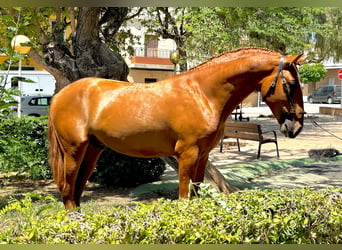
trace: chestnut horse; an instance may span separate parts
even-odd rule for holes
[[[296,66],[304,60],[301,54],[284,56],[270,50],[257,48],[244,48],[222,54],[186,72],[155,83],[147,84],[140,84],[97,78],[85,78],[70,84],[54,96],[50,109],[49,122],[50,161],[55,182],[58,186],[66,209],[70,209],[80,205],[80,197],[88,180],[105,145],[116,151],[130,156],[141,157],[175,156],[178,158],[179,198],[188,197],[190,179],[194,182],[202,182],[209,153],[218,143],[223,133],[225,121],[238,104],[253,91],[259,90],[279,123],[281,132],[291,138],[296,137],[303,127],[303,103],[300,80]]]

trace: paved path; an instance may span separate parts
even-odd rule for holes
[[[261,187],[274,188],[290,188],[305,187],[309,186],[313,188],[324,188],[327,186],[335,186],[342,187],[342,158],[337,162],[332,161],[326,162],[316,162],[309,164],[305,164],[301,166],[290,166],[280,170],[274,172],[267,175],[256,178],[252,181],[250,185]]]

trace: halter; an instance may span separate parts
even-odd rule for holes
[[[290,111],[287,110],[286,107],[284,107],[286,116],[291,115],[297,113],[295,109],[295,107],[292,96],[288,88],[287,83],[287,82],[284,76],[283,71],[284,60],[285,56],[283,55],[280,60],[278,69],[277,74],[269,89],[263,99],[266,99],[267,96],[274,93],[277,82],[278,82],[279,76],[281,76],[282,83],[283,89],[286,95],[291,107]],[[304,110],[300,112],[300,114],[305,114]]]

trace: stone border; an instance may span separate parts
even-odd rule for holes
[[[341,116],[342,114],[342,108],[332,107],[319,107],[319,113],[322,114],[337,116]]]

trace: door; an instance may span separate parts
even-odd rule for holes
[[[324,87],[320,87],[315,91],[314,96],[314,101],[317,102],[322,102],[324,97]]]

